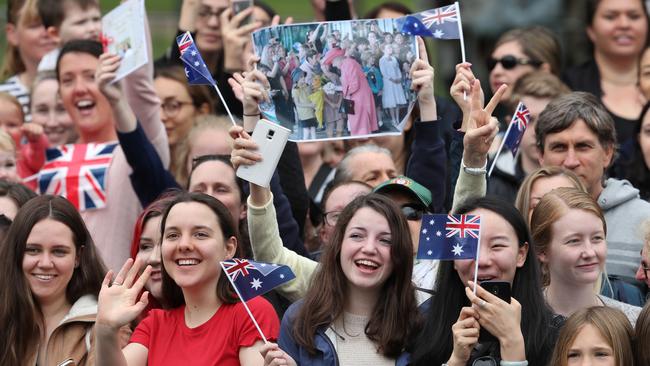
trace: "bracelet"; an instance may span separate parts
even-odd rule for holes
[[[528,361],[527,360],[519,361],[507,361],[501,360],[500,362],[500,366],[526,366],[528,365]]]
[[[467,174],[476,176],[483,175],[487,173],[487,159],[485,165],[481,168],[477,168],[467,167],[464,163],[464,161],[461,157],[461,169]]]
[[[253,117],[260,116],[260,113],[259,112],[254,114],[249,114],[243,113],[243,116],[248,117]]]

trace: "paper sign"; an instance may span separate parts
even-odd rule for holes
[[[102,39],[106,52],[116,54],[122,56],[121,65],[117,72],[116,81],[120,80],[150,61],[147,47],[145,23],[145,13],[144,0],[128,0],[111,11],[102,18],[102,28],[103,32]]]

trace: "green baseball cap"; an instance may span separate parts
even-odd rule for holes
[[[373,192],[378,193],[386,193],[398,190],[416,196],[424,206],[429,207],[432,201],[432,195],[430,190],[408,177],[401,175],[386,181],[374,188]]]

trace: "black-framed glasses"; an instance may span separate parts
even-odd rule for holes
[[[171,100],[165,100],[165,101],[161,103],[161,107],[164,113],[169,117],[174,117],[180,112],[181,108],[185,105],[191,105],[194,103],[185,101],[180,101],[173,99],[169,99]]]
[[[330,226],[335,226],[340,215],[342,211],[338,210],[336,211],[332,211],[324,213],[323,217],[326,224]]]
[[[509,70],[513,69],[519,65],[530,65],[534,67],[538,67],[542,65],[541,61],[522,58],[518,58],[512,55],[506,55],[498,59],[492,57],[488,58],[487,62],[488,70],[491,71],[495,68],[498,63],[500,63],[504,69]]]
[[[496,360],[496,359],[491,356],[483,356],[474,360],[474,361],[471,366],[497,366],[498,364]]]
[[[428,212],[427,208],[420,204],[406,204],[400,207],[403,214],[408,221],[417,221],[421,219],[424,214]]]
[[[215,9],[212,8],[207,6],[201,6],[197,14],[199,18],[204,19],[208,19],[214,16],[218,19],[219,19],[221,15],[227,8],[228,7],[223,7]]]

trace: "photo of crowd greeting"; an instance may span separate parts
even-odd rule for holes
[[[412,64],[418,57],[416,38],[411,35],[400,33],[395,19],[374,19],[288,25],[264,28],[253,34],[255,53],[261,58],[257,68],[266,75],[270,83],[269,101],[259,106],[265,117],[291,130],[290,140],[324,140],[382,134],[400,134],[407,116],[414,106],[416,95],[412,89],[409,73]]]

